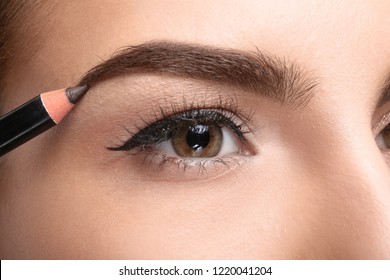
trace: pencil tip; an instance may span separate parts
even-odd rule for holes
[[[81,85],[83,86],[69,87],[65,90],[67,91],[65,91],[69,101],[73,104],[76,104],[85,94],[88,91],[89,87],[88,85]]]

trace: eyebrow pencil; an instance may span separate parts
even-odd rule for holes
[[[75,105],[88,90],[88,85],[71,87],[43,93],[39,95],[10,112],[0,117],[0,157],[14,149],[59,123],[71,110]]]

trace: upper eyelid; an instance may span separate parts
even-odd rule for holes
[[[225,119],[225,125],[228,125],[228,122],[230,122],[230,128],[234,130],[234,132],[241,140],[245,140],[244,134],[250,131],[248,124],[250,121],[251,116],[240,116],[236,116],[241,114],[238,112],[230,112],[224,109],[202,108],[194,108],[196,109],[191,109],[181,112],[175,114],[167,115],[163,112],[160,114],[162,115],[159,120],[155,121],[152,123],[147,123],[146,126],[135,133],[131,133],[131,137],[120,145],[112,147],[107,147],[107,149],[112,150],[130,150],[139,146],[137,142],[134,145],[134,141],[138,141],[135,137],[140,134],[143,130],[146,131],[152,126],[157,126],[163,127],[163,125],[172,125],[171,121],[175,122],[181,120],[179,119],[187,113],[193,112],[197,112],[198,115],[202,117],[202,112],[206,112],[203,115],[204,118],[206,113],[214,112],[219,115],[214,115],[214,117],[219,116],[221,120]],[[161,135],[159,140],[164,141],[168,139],[167,135]],[[156,139],[152,139],[150,144],[157,144],[159,138],[154,138]],[[235,123],[236,119],[240,120],[240,124]],[[210,122],[218,120],[209,119]],[[165,133],[169,133],[169,131],[165,131]],[[197,120],[194,118],[190,120]]]
[[[381,117],[381,119],[374,125],[373,132],[374,136],[377,136],[386,126],[390,124],[390,112],[387,113]]]

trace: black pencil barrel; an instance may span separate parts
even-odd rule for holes
[[[0,156],[1,156],[21,145],[46,130],[54,126],[55,122],[50,117],[43,104],[40,96],[38,96],[33,99],[5,115],[0,117]]]

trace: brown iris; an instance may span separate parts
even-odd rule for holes
[[[213,157],[217,155],[221,149],[223,136],[221,128],[217,126],[213,125],[199,124],[188,123],[179,127],[171,138],[173,147],[177,154],[183,157],[200,157],[204,158],[209,157]]]

